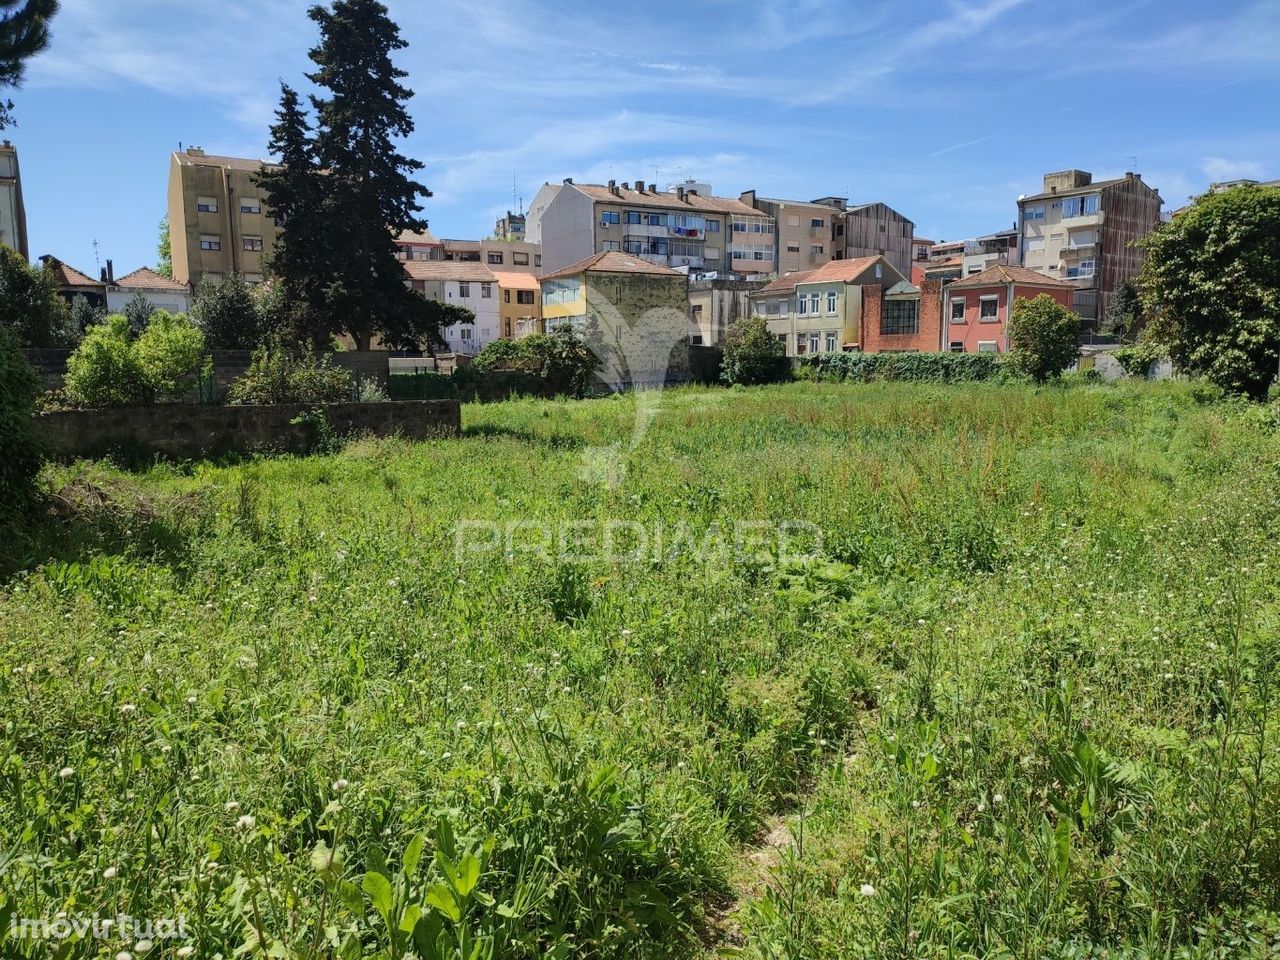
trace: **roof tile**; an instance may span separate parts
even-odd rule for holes
[[[1040,274],[1025,267],[1001,264],[996,264],[979,273],[949,284],[949,289],[972,288],[1013,284],[1054,288],[1074,288],[1074,285],[1059,279]]]
[[[540,276],[540,280],[555,279],[572,276],[586,272],[599,273],[618,273],[645,274],[676,277],[685,277],[682,273],[666,266],[646,261],[639,257],[617,251],[603,251],[554,272]]]

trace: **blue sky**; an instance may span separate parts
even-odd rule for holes
[[[527,204],[544,181],[675,180],[691,174],[728,196],[753,187],[762,195],[806,199],[827,195],[886,202],[915,220],[918,234],[939,240],[982,234],[1012,224],[1017,194],[1035,192],[1045,171],[1079,166],[1101,179],[1136,168],[1175,208],[1214,179],[1280,177],[1280,2],[961,0],[928,3],[911,0],[651,0],[645,3],[521,0],[389,0],[410,47],[397,60],[409,73],[417,129],[406,149],[427,164],[420,179],[435,192],[425,212],[438,237],[482,237],[517,195]],[[300,86],[315,33],[300,0],[63,0],[50,50],[31,63],[26,86],[15,94],[19,126],[4,133],[19,147],[33,256],[50,252],[88,271],[110,256],[119,273],[153,262],[157,220],[164,214],[169,153],[180,143],[227,155],[262,156],[280,79]]]

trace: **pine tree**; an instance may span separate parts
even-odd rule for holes
[[[413,92],[399,82],[407,74],[393,65],[390,54],[407,46],[383,3],[374,0],[335,0],[331,8],[312,6],[308,15],[319,27],[321,40],[309,54],[318,69],[307,77],[329,96],[311,98],[317,117],[314,160],[324,172],[323,237],[332,276],[325,295],[325,312],[354,339],[359,349],[368,349],[372,335],[393,328],[402,312],[414,309],[394,240],[404,230],[425,230],[419,199],[431,196],[430,191],[411,178],[423,165],[396,150],[396,142],[412,133],[414,126],[405,107]]]
[[[0,0],[0,87],[18,87],[22,81],[26,61],[47,48],[49,37],[49,22],[58,10],[59,0]],[[13,123],[11,114],[13,103],[8,99],[0,102],[0,130]]]
[[[326,177],[317,169],[310,127],[296,91],[282,83],[280,104],[271,130],[270,149],[280,165],[264,169],[255,180],[264,193],[269,214],[282,225],[266,268],[278,301],[288,304],[287,317],[277,317],[283,338],[319,346],[325,345],[338,326],[326,315],[326,292],[334,276],[330,255],[341,253],[325,235]]]

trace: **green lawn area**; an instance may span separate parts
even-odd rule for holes
[[[1276,956],[1280,945],[1280,732],[1277,728],[1280,440],[1266,411],[1205,400],[1193,385],[1059,387],[805,384],[749,389],[683,389],[640,400],[518,401],[464,408],[464,437],[430,443],[360,440],[331,455],[122,471],[100,463],[54,471],[57,516],[0,593],[0,956],[115,956],[121,941],[8,939],[11,918],[184,917],[187,937],[156,943],[148,956],[232,957],[684,958],[734,952],[752,958]]]

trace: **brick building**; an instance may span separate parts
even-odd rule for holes
[[[1011,306],[1017,298],[1032,299],[1041,294],[1047,294],[1070,309],[1075,288],[1072,284],[1017,266],[998,264],[978,274],[949,284],[946,289],[944,315],[947,319],[945,348],[953,352],[979,352],[1002,353],[1007,351],[1007,325]]]

